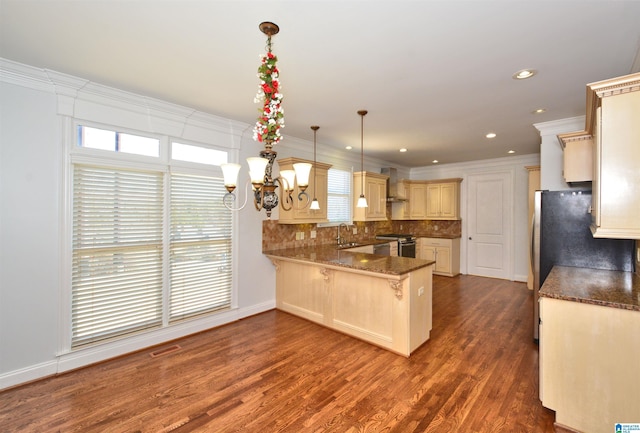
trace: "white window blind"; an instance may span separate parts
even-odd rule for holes
[[[328,172],[328,203],[327,207],[328,219],[331,222],[344,222],[351,223],[352,218],[351,213],[351,193],[352,175],[351,171],[340,170],[331,168]]]
[[[231,213],[222,205],[222,197],[225,191],[222,179],[173,174],[171,178],[170,235],[170,320],[174,321],[213,311],[230,307],[231,303],[232,265],[231,254],[232,226]]]
[[[73,184],[72,330],[72,348],[152,327],[162,326],[162,245],[163,223],[163,178],[161,173],[155,173],[75,165]]]

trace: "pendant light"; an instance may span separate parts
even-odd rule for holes
[[[359,208],[367,208],[368,206],[367,201],[364,194],[364,180],[365,174],[364,169],[363,136],[363,124],[364,116],[369,112],[366,110],[360,110],[357,112],[361,117],[361,193],[358,199],[356,207]]]
[[[316,187],[317,181],[316,174],[317,170],[316,163],[316,133],[319,128],[320,127],[315,125],[310,127],[314,132],[314,145],[313,149],[314,153],[314,161],[313,165],[314,175],[314,184],[313,199],[310,206],[310,209],[315,210],[319,210],[320,208],[319,203],[316,197]]]

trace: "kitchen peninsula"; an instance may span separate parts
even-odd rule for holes
[[[432,269],[434,261],[402,257],[384,256],[338,249],[333,245],[315,247],[283,249],[263,252],[276,267],[276,304],[279,309],[368,342],[388,350],[408,357],[412,352],[429,339],[432,322]]]

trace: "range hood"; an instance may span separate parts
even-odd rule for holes
[[[398,195],[397,181],[398,183],[397,169],[392,167],[383,167],[380,173],[388,176],[387,185],[387,202],[401,202],[408,201],[406,197]]]

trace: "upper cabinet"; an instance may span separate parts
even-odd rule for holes
[[[593,139],[591,135],[584,131],[581,131],[557,135],[564,152],[563,157],[563,177],[567,183],[590,182],[593,180]]]
[[[409,199],[404,202],[392,203],[392,219],[397,220],[456,220],[460,219],[459,207],[460,195],[460,186],[461,178],[456,178],[452,179],[428,180],[403,180],[398,183],[398,194],[402,194]]]
[[[593,138],[592,224],[591,229],[594,237],[633,239],[640,239],[640,72],[587,85],[587,129]]]
[[[353,221],[381,221],[387,219],[386,214],[387,182],[388,176],[370,172],[354,172],[353,197]],[[367,208],[360,208],[356,207],[357,201],[362,192],[363,185],[364,187],[364,193],[368,206]]]
[[[427,219],[438,220],[456,220],[460,219],[460,208],[459,204],[460,198],[460,183],[463,179],[457,178],[455,179],[438,180],[433,183],[428,184],[426,192],[426,215]]]
[[[309,184],[305,191],[308,195],[308,202],[306,197],[302,196],[302,201],[297,200],[300,190],[296,182],[292,196],[294,202],[290,210],[284,210],[281,206],[279,209],[279,223],[284,224],[311,223],[320,223],[328,221],[327,214],[327,201],[328,170],[332,165],[316,162],[314,168],[312,168],[309,178]],[[296,158],[286,158],[278,160],[279,170],[293,169],[293,163],[314,163],[312,161]],[[319,210],[314,210],[310,209],[310,202],[314,197],[314,184],[315,186],[315,196],[318,200],[320,208]],[[282,190],[279,194],[282,201]]]

